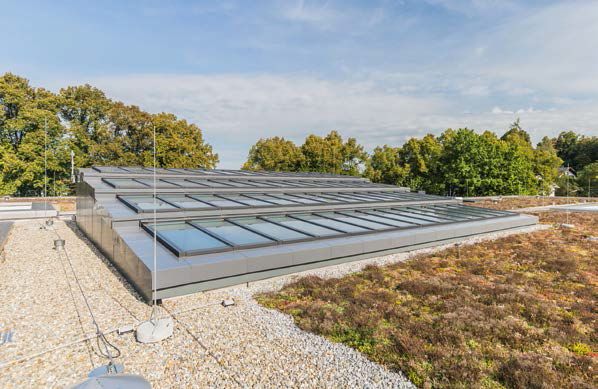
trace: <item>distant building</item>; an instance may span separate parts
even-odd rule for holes
[[[558,169],[559,177],[565,175],[571,177],[576,177],[575,170],[572,168],[568,166],[566,167],[559,167]]]

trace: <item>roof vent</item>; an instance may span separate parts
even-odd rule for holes
[[[54,249],[57,250],[63,250],[65,245],[65,240],[63,239],[58,239],[54,240]]]

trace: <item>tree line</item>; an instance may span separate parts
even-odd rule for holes
[[[197,126],[168,113],[150,114],[137,107],[108,99],[102,91],[89,85],[66,87],[55,93],[42,88],[32,87],[26,79],[10,73],[0,76],[0,193],[21,196],[41,195],[47,186],[47,195],[62,195],[72,193],[71,172],[71,152],[74,152],[74,162],[76,167],[88,167],[92,165],[128,165],[149,166],[153,165],[153,131],[155,127],[157,144],[156,157],[158,167],[195,167],[214,168],[218,162],[218,156],[203,138],[202,131]]]
[[[375,182],[391,184],[443,195],[549,194],[554,185],[559,187],[558,192],[574,194],[598,193],[598,137],[581,135],[566,130],[554,138],[544,137],[535,147],[518,120],[500,137],[489,131],[479,133],[467,128],[448,129],[438,136],[429,134],[421,138],[412,138],[402,145],[382,145],[369,153],[353,138],[344,139],[336,130],[324,136],[308,135],[301,146],[281,137],[261,139],[251,147],[243,170],[302,171],[364,176]],[[100,165],[151,166],[153,162],[153,131],[155,127],[157,146],[157,165],[163,167],[193,167],[214,168],[218,162],[218,156],[204,139],[199,127],[168,113],[149,114],[138,107],[109,99],[102,91],[89,85],[66,87],[55,93],[42,88],[32,87],[26,79],[10,73],[0,76],[0,194],[23,196],[43,195],[46,186],[48,195],[72,194],[71,171],[71,152],[76,167]],[[578,175],[573,181],[558,170],[565,165]]]
[[[438,136],[429,134],[421,138],[411,138],[401,146],[384,145],[376,147],[370,155],[353,137],[344,140],[338,132],[332,131],[324,137],[309,135],[301,146],[280,137],[261,139],[251,147],[244,170],[305,171],[365,176],[375,182],[403,186],[432,193],[444,195],[474,196],[519,194],[524,195],[548,195],[555,187],[558,194],[572,194],[585,195],[592,184],[598,187],[598,137],[583,136],[570,131],[562,132],[555,138],[544,137],[537,145],[533,145],[529,136],[517,119],[501,137],[490,131],[478,133],[470,129],[448,129]],[[564,163],[577,173],[577,179],[570,179],[560,168]]]

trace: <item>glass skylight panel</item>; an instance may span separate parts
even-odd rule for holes
[[[411,227],[414,225],[394,219],[389,218],[360,212],[342,212],[345,214],[368,220],[374,222],[390,225],[396,227]]]
[[[378,201],[390,201],[391,199],[389,198],[381,197],[373,195],[369,193],[340,193],[341,196],[354,199],[354,201],[365,201],[369,202]]]
[[[401,199],[401,198],[397,196],[387,195],[386,193],[382,192],[366,192],[364,193],[355,193],[355,195],[359,196],[363,196],[372,197],[380,199],[384,201],[396,201]]]
[[[125,167],[121,168],[128,172],[136,174],[147,174],[154,173],[150,170],[142,167]]]
[[[176,207],[158,198],[155,205],[153,196],[120,196],[121,201],[124,201],[132,206],[142,212],[153,211],[154,209],[159,210],[176,210]]]
[[[465,219],[477,219],[481,218],[481,215],[474,214],[459,210],[455,209],[444,208],[428,207],[427,209],[440,215],[445,215],[449,217],[453,217],[460,220]]]
[[[188,174],[193,173],[186,169],[176,168],[167,168],[163,170],[165,170],[170,174],[174,173],[177,174]]]
[[[382,192],[382,194],[380,195],[386,196],[390,198],[399,200],[400,201],[409,201],[414,200],[414,197],[407,193],[401,192]]]
[[[505,216],[506,212],[491,210],[470,206],[458,205],[448,204],[444,204],[442,208],[458,210],[458,211],[469,212],[473,214],[485,215],[485,217],[498,216]]]
[[[387,223],[394,223],[394,225],[401,227],[412,227],[424,224],[430,224],[433,222],[403,218],[395,214],[384,212],[384,209],[378,209],[376,210],[370,210],[358,211],[359,214],[363,214],[365,217],[370,218],[374,221],[381,221]]]
[[[432,216],[435,217],[458,221],[459,220],[468,219],[472,216],[456,215],[450,215],[444,212],[441,212],[432,208],[418,207],[412,206],[414,207],[407,207],[405,208],[411,212],[414,212]]]
[[[378,230],[383,229],[387,229],[391,228],[391,226],[371,221],[360,219],[353,217],[348,214],[337,212],[328,212],[324,213],[319,213],[317,214],[340,221],[353,224],[370,229]]]
[[[123,178],[103,178],[102,180],[112,186],[119,189],[146,189],[150,187],[140,182],[135,181],[131,179]]]
[[[205,179],[194,179],[188,178],[187,181],[206,187],[211,187],[209,188],[217,187],[228,188],[232,186],[217,181],[215,182],[211,180]]]
[[[255,187],[257,186],[246,181],[240,181],[232,180],[228,180],[227,183],[232,186],[237,187]]]
[[[326,203],[322,200],[316,200],[311,198],[303,197],[302,195],[288,194],[289,193],[285,194],[285,198],[289,198],[293,200],[294,201],[304,204],[319,204]]]
[[[226,194],[219,195],[219,197],[223,197],[223,198],[235,201],[251,206],[270,206],[275,205],[261,200],[248,197],[244,195]]]
[[[156,183],[156,188],[178,188],[180,187],[176,185],[169,182],[163,181],[157,178]],[[150,187],[153,187],[153,179],[151,178],[137,178],[134,180],[142,183],[145,184]]]
[[[158,167],[154,169],[153,167],[146,167],[141,169],[144,169],[139,171],[140,172],[144,174],[153,174],[154,170],[156,171],[156,174],[173,174],[173,171],[169,170],[171,169],[162,168]]]
[[[313,236],[322,237],[343,234],[343,232],[338,231],[327,228],[314,224],[301,220],[291,218],[284,216],[269,216],[267,217],[262,217],[266,220],[270,221],[304,232]]]
[[[246,181],[256,187],[275,188],[281,187],[277,185],[276,185],[272,182],[264,180],[248,180]]]
[[[166,179],[162,179],[162,181],[171,183],[179,186],[182,188],[206,188],[207,186],[191,181],[180,178],[164,178]]]
[[[323,181],[318,183],[318,182],[311,181],[305,180],[296,180],[298,181],[293,181],[297,183],[297,185],[293,185],[293,186],[302,187],[306,187],[310,188],[315,187],[328,187],[328,185]],[[290,181],[285,181],[283,182],[287,183]]]
[[[222,238],[226,241],[238,246],[257,245],[271,243],[274,241],[256,233],[229,222],[225,221],[201,221],[198,220],[189,222],[194,225],[202,228]]]
[[[334,203],[339,202],[339,200],[322,196],[319,195],[321,194],[302,193],[300,194],[292,194],[293,196],[300,197],[304,199],[311,199],[321,203]]]
[[[260,186],[269,186],[281,188],[287,188],[292,187],[284,182],[276,180],[265,182],[258,181],[256,180],[251,182],[257,183]]]
[[[289,187],[303,187],[305,186],[302,182],[298,181],[289,181],[286,180],[282,181],[278,181]]]
[[[325,201],[332,202],[362,202],[365,200],[363,199],[356,198],[339,193],[318,193],[317,196],[319,198],[323,198],[327,200]]]
[[[212,195],[195,195],[188,195],[195,199],[206,202],[217,207],[242,207],[246,205],[234,201],[219,197]]]
[[[258,232],[265,234],[281,241],[292,241],[310,238],[310,236],[274,223],[253,217],[248,218],[241,218],[229,219],[233,222],[240,224]]]
[[[167,222],[157,224],[157,236],[163,240],[184,255],[190,252],[207,252],[229,248],[227,244],[192,226],[184,222]],[[152,223],[146,226],[152,231],[154,227]]]
[[[197,209],[214,208],[210,205],[202,202],[191,198],[184,195],[159,195],[158,198],[168,202],[175,205],[180,208],[189,209]]]
[[[250,197],[266,201],[271,202],[278,205],[296,205],[299,203],[296,201],[292,201],[287,198],[283,197],[283,195],[279,195],[255,194],[249,194]]]
[[[93,169],[100,172],[101,173],[125,173],[127,172],[119,167],[109,166],[94,166]]]
[[[418,219],[426,220],[439,223],[445,223],[451,219],[444,218],[440,218],[420,213],[412,212],[409,210],[402,208],[393,208],[392,210],[388,210],[388,212],[398,211],[401,215],[406,216],[412,217]]]
[[[197,181],[203,184],[205,184],[211,187],[220,187],[224,188],[233,187],[233,185],[229,184],[228,181],[218,180],[214,180],[210,179],[210,180],[201,181]]]
[[[330,219],[317,214],[301,214],[299,215],[292,215],[292,217],[296,217],[309,222],[316,223],[319,225],[336,229],[347,233],[362,232],[368,231],[368,229],[360,226],[346,223],[340,220],[343,217],[332,219]],[[331,212],[325,215],[328,216],[333,214]]]
[[[429,220],[416,219],[403,214],[403,216],[397,213],[393,213],[390,209],[377,209],[373,210],[369,210],[359,211],[364,213],[376,215],[384,217],[389,218],[414,225],[421,225],[432,224],[435,223]]]

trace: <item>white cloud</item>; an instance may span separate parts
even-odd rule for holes
[[[517,2],[506,0],[424,0],[428,3],[433,5],[440,6],[450,11],[457,12],[471,17],[480,14],[492,12],[494,13],[504,11],[512,11],[518,8]]]
[[[332,22],[340,16],[339,12],[330,7],[328,3],[324,3],[320,4],[316,3],[312,4],[307,3],[303,0],[298,0],[293,4],[282,9],[282,16],[288,20],[295,21],[320,24]]]
[[[136,104],[151,112],[170,111],[199,125],[203,130],[207,141],[213,144],[221,157],[221,167],[238,168],[246,157],[249,147],[261,137],[284,136],[300,143],[308,133],[324,134],[333,129],[339,130],[345,137],[354,136],[369,149],[384,143],[399,145],[410,137],[423,135],[428,132],[438,133],[447,128],[469,127],[478,130],[494,130],[501,134],[518,116],[535,141],[546,135],[553,136],[563,129],[574,129],[586,133],[598,123],[598,104],[579,105],[545,111],[530,108],[510,110],[494,107],[491,111],[481,112],[462,110],[449,98],[431,97],[416,97],[386,90],[377,86],[378,82],[364,81],[329,81],[307,76],[266,76],[221,75],[211,76],[143,75],[121,76],[87,80],[107,92],[109,96],[131,104]]]
[[[492,109],[491,113],[496,114],[513,114],[513,111],[505,110],[497,106],[496,106]]]
[[[429,0],[448,9],[468,15],[486,15],[488,20],[493,20],[493,12],[513,12],[509,18],[496,18],[496,24],[489,23],[474,34],[464,36],[461,30],[446,41],[457,42],[454,47],[425,43],[428,51],[438,54],[428,62],[416,63],[415,67],[403,66],[400,58],[362,67],[350,61],[339,61],[335,80],[303,74],[255,75],[232,74],[210,75],[127,75],[83,80],[104,90],[112,97],[153,112],[169,111],[196,123],[203,129],[206,139],[215,146],[224,167],[238,167],[243,161],[251,144],[261,137],[280,135],[299,142],[309,133],[323,134],[333,129],[339,130],[345,137],[352,136],[370,149],[384,143],[399,145],[411,136],[421,136],[428,132],[438,133],[447,128],[465,127],[502,132],[518,117],[536,142],[544,135],[554,136],[564,128],[595,136],[598,125],[598,51],[594,48],[598,33],[598,2],[565,2],[536,9],[525,9],[510,2],[474,0]],[[390,21],[384,9],[362,12],[354,8],[337,6],[332,3],[299,2],[289,5],[285,3],[273,11],[287,23],[307,24],[315,29],[334,29],[347,36],[360,29],[357,20],[364,20],[362,31],[371,31],[370,25]],[[291,43],[283,37],[272,46],[261,36],[254,37],[262,50],[278,50],[283,46],[295,54],[300,51],[305,56],[328,58],[314,48]],[[361,58],[368,58],[368,47],[356,43],[350,50]],[[58,85],[73,85],[72,79]]]
[[[598,50],[596,50],[596,37],[598,37],[598,2],[589,2],[569,1],[521,13],[494,28],[476,35],[473,45],[477,47],[485,47],[483,55],[472,55],[465,63],[465,68],[486,79],[497,80],[540,92],[560,95],[575,94],[588,94],[598,95]]]

